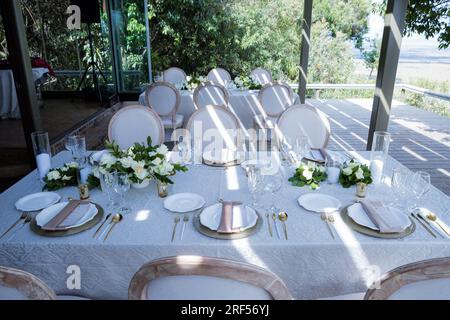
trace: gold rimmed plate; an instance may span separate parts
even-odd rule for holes
[[[359,233],[369,236],[378,238],[389,239],[399,239],[408,236],[414,232],[416,227],[414,221],[409,217],[408,217],[411,222],[410,226],[402,232],[398,233],[382,233],[377,230],[375,230],[357,223],[348,215],[347,208],[350,206],[345,206],[340,212],[341,217],[344,222],[353,230]]]

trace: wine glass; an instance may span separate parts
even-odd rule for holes
[[[274,198],[276,197],[276,193],[281,189],[282,185],[282,179],[281,175],[277,174],[274,174],[270,175],[265,175],[264,178],[264,190],[268,192],[272,195],[272,203],[269,209],[271,213],[274,213],[278,211],[275,205]]]
[[[184,136],[180,136],[178,140],[178,145],[177,143],[180,160],[182,164],[185,164],[190,162],[191,154],[191,148],[190,141],[185,141],[185,137]]]
[[[125,194],[130,188],[130,182],[128,176],[128,174],[123,172],[114,172],[112,173],[113,177],[113,189],[120,197],[120,202],[122,206],[123,207],[119,208],[119,213],[124,214],[130,213],[131,209],[130,208],[126,206],[125,199]]]
[[[119,204],[116,205],[113,198],[114,188],[114,176],[110,173],[100,173],[99,178],[100,182],[100,186],[103,193],[107,193],[106,194],[108,198],[108,207],[113,208]]]
[[[426,172],[422,171],[416,171],[411,177],[409,185],[415,197],[415,203],[413,207],[412,205],[411,211],[415,210],[414,211],[418,209],[418,204],[421,198],[430,190],[431,180],[430,174]]]

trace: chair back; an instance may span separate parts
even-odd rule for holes
[[[385,274],[377,284],[380,288],[372,287],[366,293],[364,299],[367,300],[450,300],[450,257],[446,257],[421,261],[405,265],[397,268]]]
[[[56,300],[56,296],[52,289],[51,289],[41,280],[35,276],[27,272],[17,269],[0,266],[0,300]]]
[[[196,87],[193,93],[193,98],[196,109],[200,109],[208,105],[212,105],[219,106],[228,107],[229,99],[229,95],[227,89],[223,85],[214,82],[208,81],[209,82],[202,83]]]
[[[231,81],[231,77],[230,73],[226,70],[222,68],[215,68],[211,70],[210,70],[207,76],[208,81],[210,81],[221,84],[221,85],[225,86],[227,81]]]
[[[145,94],[147,105],[151,108],[160,116],[174,116],[179,109],[181,102],[181,97],[179,91],[175,87],[175,86],[168,82],[156,82],[147,87]]]
[[[308,137],[310,147],[318,149],[326,148],[328,144],[331,131],[329,122],[327,116],[322,112],[313,106],[297,104],[284,111],[280,116],[277,122],[276,130],[277,142],[280,146],[284,138],[294,140],[301,135]]]
[[[257,68],[253,70],[252,70],[250,74],[250,77],[257,81],[259,84],[264,85],[268,83],[272,82],[272,76],[270,72],[270,71],[267,70],[262,68]]]
[[[292,296],[280,278],[271,272],[257,266],[225,259],[196,256],[176,256],[152,261],[142,266],[132,279],[129,288],[129,299],[138,300],[223,300],[273,300],[291,300]]]
[[[266,84],[260,91],[258,95],[258,99],[263,109],[267,116],[277,117],[284,111],[288,108],[293,105],[293,92],[290,86],[286,83],[279,81]]]
[[[168,69],[166,69],[163,73],[163,81],[175,84],[183,82],[186,80],[186,73],[180,68],[176,67],[172,67]]]
[[[162,121],[156,112],[146,106],[136,105],[132,105],[123,108],[116,112],[109,122],[108,133],[108,137],[110,141],[115,141],[122,150],[130,147],[135,143],[145,143],[146,145],[148,135],[151,137],[153,145],[162,144],[164,141],[164,129]]]

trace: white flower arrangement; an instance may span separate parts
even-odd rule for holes
[[[319,166],[313,163],[309,164],[310,165],[303,164],[298,167],[293,177],[288,180],[292,185],[302,187],[306,185],[310,185],[310,188],[314,190],[318,188],[321,182],[327,179],[327,174],[325,169],[323,166]]]
[[[347,188],[360,182],[367,184],[372,183],[371,172],[367,165],[364,165],[352,159],[351,161],[345,164],[341,171],[339,179],[340,184],[345,188]]]

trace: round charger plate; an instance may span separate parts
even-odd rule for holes
[[[351,229],[359,233],[369,236],[378,238],[391,239],[398,239],[403,238],[411,234],[415,231],[416,226],[413,220],[409,216],[410,222],[411,220],[411,225],[402,232],[398,233],[381,233],[378,231],[358,224],[348,215],[347,208],[350,206],[347,206],[340,211],[341,218]]]
[[[35,216],[30,223],[30,229],[37,234],[42,236],[55,237],[62,237],[71,235],[79,233],[90,229],[99,223],[102,219],[104,214],[104,210],[100,205],[93,203],[97,208],[98,211],[94,218],[88,221],[84,224],[80,226],[73,228],[64,230],[52,231],[43,230],[37,225]]]
[[[193,221],[194,226],[197,231],[206,236],[212,238],[223,240],[233,240],[245,238],[250,236],[254,234],[260,230],[262,225],[262,219],[260,214],[257,211],[256,213],[258,216],[256,224],[252,227],[242,232],[238,233],[224,234],[226,233],[219,233],[208,228],[204,226],[200,223],[200,215],[195,215]]]

